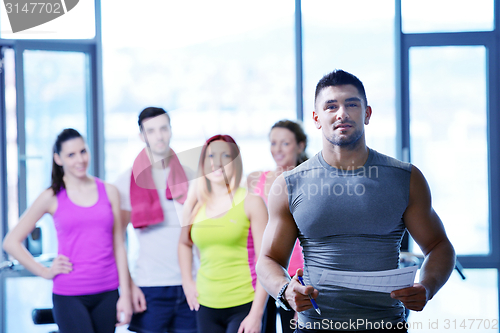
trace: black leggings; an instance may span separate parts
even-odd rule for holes
[[[277,331],[276,329],[277,313],[279,313],[281,319],[282,333],[293,333],[295,330],[291,328],[292,324],[291,320],[294,319],[295,311],[287,311],[280,307],[276,306],[274,298],[271,296],[269,296],[265,311],[264,310],[263,320],[262,333],[276,333]]]
[[[111,333],[115,332],[116,316],[116,305],[119,295],[117,290],[96,294],[77,296],[66,296],[53,294],[53,313],[55,321],[59,328],[59,333]]]
[[[248,314],[251,308],[252,302],[234,307],[221,309],[217,309],[206,307],[201,305],[197,312],[198,332],[201,333],[237,333],[238,330],[241,323]]]

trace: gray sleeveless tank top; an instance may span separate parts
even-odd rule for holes
[[[381,321],[395,323],[404,321],[404,309],[401,302],[393,299],[386,293],[357,290],[330,285],[318,285],[319,279],[324,269],[345,271],[376,271],[394,269],[398,267],[400,245],[405,226],[402,217],[408,205],[411,169],[411,165],[397,160],[370,149],[368,159],[363,166],[353,166],[345,170],[335,168],[326,163],[321,152],[293,170],[284,173],[289,195],[289,208],[298,228],[298,232],[304,255],[304,281],[319,290],[317,301],[323,315],[319,315],[312,309],[299,313],[299,323],[307,328],[326,328],[331,329],[344,327],[352,330],[353,326],[344,324],[360,320],[373,323]],[[370,329],[370,326],[363,327],[358,325],[355,329]]]

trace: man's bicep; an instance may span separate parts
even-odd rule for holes
[[[274,183],[271,189],[268,199],[269,220],[264,233],[262,248],[262,255],[271,258],[286,268],[287,265],[297,237],[297,228],[294,219],[290,212],[288,202],[288,195],[284,178],[281,175]]]
[[[409,204],[405,212],[403,217],[405,225],[410,234],[422,250],[425,255],[438,243],[443,240],[447,239],[444,227],[442,221],[432,207],[430,189],[422,173],[415,167],[413,166],[410,183],[410,195]]]

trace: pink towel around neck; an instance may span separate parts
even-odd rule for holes
[[[159,223],[164,220],[163,212],[157,190],[152,175],[152,165],[148,156],[146,148],[144,148],[135,159],[132,169],[130,191],[130,198],[132,210],[131,213],[131,222],[135,228],[140,228]],[[182,204],[185,202],[189,186],[187,177],[182,166],[172,148],[169,162],[170,172],[167,179],[165,196],[169,200],[175,200]],[[155,162],[156,163],[163,163],[163,161]]]

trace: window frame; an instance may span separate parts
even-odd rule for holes
[[[500,136],[498,132],[500,128],[500,117],[498,113],[499,101],[498,92],[500,88],[499,62],[498,46],[500,39],[500,32],[498,28],[500,24],[500,5],[499,0],[495,0],[495,26],[494,31],[476,32],[424,33],[413,33],[407,34],[402,32],[401,0],[395,0],[396,10],[396,28],[397,76],[396,81],[397,99],[397,157],[402,160],[411,162],[410,137],[410,92],[409,53],[411,47],[460,46],[485,46],[487,54],[486,64],[487,68],[487,119],[489,207],[489,236],[491,251],[490,255],[461,255],[457,258],[464,268],[493,268],[500,269],[500,243],[493,241],[500,238],[500,209],[492,203],[498,201],[500,194],[500,177],[492,170],[497,170],[500,166]]]

